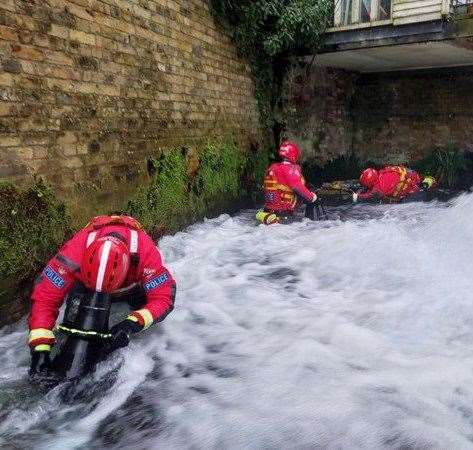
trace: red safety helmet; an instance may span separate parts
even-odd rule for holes
[[[94,241],[86,250],[82,260],[81,271],[83,281],[87,288],[100,292],[110,293],[121,287],[125,280],[130,266],[130,252],[126,244],[118,238],[111,236],[104,236]]]
[[[361,185],[369,189],[373,187],[376,183],[378,180],[378,172],[376,169],[370,168],[366,168],[362,173],[359,180]]]
[[[289,161],[295,164],[298,160],[300,155],[300,150],[298,146],[294,143],[289,141],[285,141],[280,145],[279,150],[279,155],[284,159]]]

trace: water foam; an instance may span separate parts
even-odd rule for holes
[[[463,195],[449,208],[435,204],[357,207],[343,220],[298,223],[288,226],[254,226],[250,213],[219,217],[162,240],[160,246],[179,286],[176,309],[166,322],[140,337],[124,354],[127,362],[119,368],[118,379],[84,414],[72,405],[59,411],[56,397],[32,400],[30,411],[40,408],[55,426],[43,435],[30,431],[41,424],[40,415],[20,414],[24,403],[8,403],[0,434],[27,444],[36,438],[37,448],[100,448],[107,444],[114,448],[347,448],[473,448],[473,353],[473,311],[471,304],[473,269],[470,246],[473,235],[473,195]],[[20,382],[27,363],[27,353],[17,341],[24,333],[17,331],[0,336],[0,347],[10,351],[1,358],[8,370],[0,379],[0,386]]]

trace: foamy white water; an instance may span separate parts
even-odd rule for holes
[[[464,449],[473,448],[473,195],[463,195],[448,208],[438,204],[357,207],[346,212],[344,221],[305,222],[286,226],[255,226],[250,212],[233,218],[224,215],[162,240],[160,247],[178,283],[177,307],[165,322],[136,339],[130,347],[101,366],[77,393],[64,393],[60,386],[43,397],[25,381],[28,361],[23,323],[0,333],[0,449],[13,443],[17,448],[64,449],[132,448],[137,449],[287,449]]]

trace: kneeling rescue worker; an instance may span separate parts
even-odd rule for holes
[[[264,180],[264,189],[265,201],[264,210],[257,213],[257,219],[261,222],[267,224],[289,221],[297,210],[300,203],[306,203],[306,216],[309,217],[313,212],[317,199],[316,193],[310,191],[306,186],[300,167],[297,163],[300,155],[299,147],[294,142],[284,141],[279,148],[279,155],[283,161],[271,164],[266,173]]]
[[[123,320],[111,328],[110,351],[129,345],[130,335],[148,328],[154,323],[162,321],[173,309],[175,294],[175,281],[167,269],[163,266],[161,256],[151,237],[144,232],[136,220],[127,216],[100,216],[94,218],[88,225],[62,246],[57,254],[52,258],[36,281],[31,297],[32,307],[29,319],[29,344],[32,354],[30,374],[35,374],[50,368],[50,350],[56,339],[52,330],[55,325],[60,307],[69,292],[79,286],[93,292],[100,292],[123,297],[123,293],[129,291],[132,297],[136,292],[141,292],[142,305]]]
[[[372,168],[368,168],[363,171],[360,177],[360,183],[366,190],[362,192],[354,194],[354,201],[360,200],[381,199],[395,201],[399,201],[420,191],[421,188],[429,189],[435,184],[435,180],[429,176],[422,179],[418,173],[403,166],[388,166],[378,171]]]

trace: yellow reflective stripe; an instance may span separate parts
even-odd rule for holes
[[[51,349],[51,345],[43,344],[42,345],[38,345],[34,347],[34,350],[37,351],[48,351],[48,353]]]
[[[144,325],[142,329],[146,329],[148,328],[152,325],[154,321],[153,317],[151,313],[148,309],[141,309],[133,312],[135,313],[133,314],[139,314],[143,320]]]
[[[272,182],[266,181],[264,183],[265,187],[269,190],[280,190],[284,192],[288,192],[291,193],[294,191],[289,187],[285,185],[275,182],[271,181]]]
[[[296,204],[297,202],[295,196],[281,196],[282,200],[286,201],[292,204]]]
[[[408,180],[406,179],[407,175],[407,170],[399,167],[393,168],[397,170],[400,176],[400,180],[393,194],[393,197],[398,197],[399,195],[404,189],[407,185],[408,184]]]
[[[273,213],[269,213],[265,218],[264,222],[267,226],[268,225],[274,224],[279,222],[279,219],[277,215]]]
[[[279,220],[276,214],[274,213],[266,212],[261,210],[259,211],[258,211],[256,215],[256,219],[262,223],[267,225],[277,223]]]
[[[65,333],[79,336],[84,337],[97,337],[106,339],[111,337],[112,335],[108,333],[103,333],[92,331],[83,330],[71,328],[67,327],[63,325],[57,325],[57,330]]]
[[[39,329],[32,329],[29,334],[29,340],[30,344],[34,340],[43,338],[50,339],[55,339],[54,333],[51,330],[42,328],[37,328]]]
[[[137,317],[133,315],[129,315],[128,317],[127,315],[127,320],[128,320],[138,323],[139,321]]]
[[[291,188],[285,185],[279,184],[277,184],[276,187],[281,190],[285,192],[293,193],[292,192],[294,191]]]

